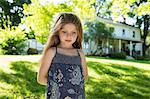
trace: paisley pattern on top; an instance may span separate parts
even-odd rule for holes
[[[81,64],[81,59],[78,51],[77,49],[78,55],[79,56],[74,56],[64,55],[57,52],[57,46],[56,48],[56,52],[55,56],[52,61],[51,65],[48,71],[48,84],[46,92],[46,99],[85,99],[85,94],[84,83],[83,72]]]

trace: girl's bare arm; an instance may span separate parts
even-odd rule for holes
[[[86,62],[85,56],[82,50],[79,50],[79,51],[81,58],[82,65],[84,78],[86,80],[88,77],[88,70]]]
[[[55,49],[54,48],[50,48],[46,53],[41,59],[39,73],[38,71],[37,79],[38,83],[39,83],[43,85],[47,85],[47,79],[48,69],[49,69],[53,58],[55,54]]]

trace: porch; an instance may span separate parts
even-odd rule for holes
[[[113,52],[119,52],[124,53],[129,56],[139,55],[142,56],[142,42],[138,41],[125,40],[121,39],[114,39],[112,40],[112,39],[108,41],[107,39],[106,43],[103,44],[103,46],[107,46],[105,52],[107,54],[109,54]]]

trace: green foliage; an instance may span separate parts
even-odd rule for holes
[[[31,0],[0,0],[0,9],[1,7],[0,16],[0,26],[1,28],[5,28],[5,24],[6,26],[10,23],[8,22],[11,22],[11,26],[19,26],[17,25],[21,22],[21,18],[25,17],[24,16],[23,11],[23,5],[24,3],[29,4],[31,3]]]
[[[25,33],[27,38],[30,39],[35,39],[35,34],[31,27],[30,28],[28,33]]]
[[[96,15],[95,16],[95,11],[96,11],[93,5],[95,2],[95,0],[69,0],[73,3],[72,4],[71,6],[73,7],[73,12],[77,14],[81,19],[82,23],[83,22],[87,20],[91,20],[95,19]]]
[[[126,59],[126,54],[118,52],[114,52],[110,54],[110,57],[113,58],[122,59]]]
[[[144,60],[144,56],[135,56],[133,57],[137,60]]]
[[[137,60],[144,60],[149,61],[150,60],[150,56],[135,56],[133,57]]]
[[[89,2],[86,1],[88,0],[79,0],[81,1],[75,0],[69,0],[63,3],[59,3],[57,4],[46,2],[48,3],[42,4],[38,1],[40,0],[32,0],[32,4],[30,5],[28,5],[24,4],[24,13],[27,17],[25,19],[25,24],[29,27],[30,27],[34,30],[36,39],[43,44],[47,41],[48,36],[53,27],[54,21],[55,18],[58,13],[63,12],[73,12],[78,15],[81,19],[82,22],[83,20],[89,18],[94,17],[94,8],[92,8],[91,4],[92,4],[94,0],[89,0]],[[45,2],[46,0],[42,1]]]
[[[42,43],[45,43],[46,42],[53,23],[53,18],[56,13],[61,12],[70,12],[72,11],[72,7],[65,4],[62,4],[56,5],[52,3],[48,3],[44,5],[42,5],[39,1],[35,0],[33,0],[32,5],[24,5],[24,13],[27,17],[26,16],[25,22],[27,26],[32,28],[34,30],[36,39]]]
[[[96,0],[96,2],[94,4],[96,10],[96,14],[98,17],[109,18],[107,19],[112,19],[112,15],[111,17],[112,13],[112,11],[110,9],[112,5],[112,1],[110,0]]]
[[[135,0],[113,0],[112,3],[112,7],[111,9],[114,16],[115,17],[122,17],[122,16],[126,18],[128,17],[128,14],[131,14],[135,16],[139,16],[141,17],[145,15],[150,15],[150,1],[145,0],[147,1],[142,0],[144,1],[140,0],[139,1]]]
[[[20,28],[16,27],[12,27],[10,28],[0,29],[0,44],[3,54],[21,54],[21,52],[23,52],[25,46],[26,46],[24,42],[24,40],[26,40],[25,36],[24,31],[23,32]]]

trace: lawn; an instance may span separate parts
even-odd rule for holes
[[[86,95],[86,99],[138,99],[150,99],[150,63],[149,61],[136,61],[109,59],[93,57],[87,57],[87,61],[89,73],[89,77],[85,85]],[[36,55],[34,56],[0,56],[0,99],[9,99],[7,98],[16,99],[22,99],[26,98],[31,99],[44,99],[45,86],[39,85],[36,81],[36,77],[39,66],[38,65],[38,61],[40,57],[40,55]]]

